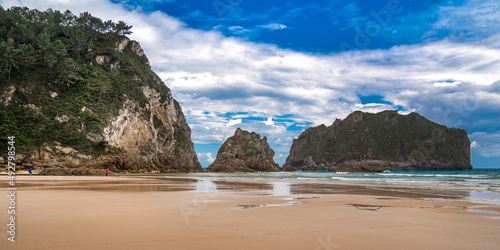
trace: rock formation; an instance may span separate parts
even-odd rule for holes
[[[21,39],[0,36],[0,41],[9,40],[9,45],[20,50],[26,46],[31,46],[30,52],[34,59],[28,63],[24,60],[22,69],[15,69],[8,72],[8,78],[4,78],[5,72],[1,70],[2,82],[0,86],[0,126],[4,135],[15,136],[17,169],[32,167],[36,169],[50,169],[58,173],[101,174],[101,170],[143,172],[202,171],[191,140],[191,132],[178,102],[173,98],[169,89],[151,69],[147,58],[138,42],[129,40],[123,30],[113,30],[113,24],[107,29],[87,27],[84,22],[71,22],[70,27],[50,23],[59,18],[39,19],[58,14],[51,12],[42,13],[35,10],[41,16],[32,20],[17,20],[39,28],[33,28],[36,33]],[[6,167],[6,140],[0,139],[0,165]],[[17,8],[14,12],[25,12],[30,10]],[[51,32],[46,32],[45,26],[51,26]],[[80,18],[91,18],[87,15]]]
[[[331,171],[378,171],[396,169],[471,169],[470,158],[470,142],[466,131],[458,128],[449,128],[431,121],[417,113],[411,113],[403,116],[396,111],[385,111],[374,114],[357,111],[352,113],[343,120],[338,119],[329,127],[322,125],[307,129],[298,138],[294,140],[284,166],[291,166],[298,169],[309,170],[327,169]]]
[[[273,159],[275,153],[268,144],[265,136],[261,139],[260,135],[253,132],[252,133],[238,128],[233,136],[229,137],[221,146],[218,151],[215,161],[207,168],[207,171],[214,172],[244,172],[267,171],[279,171],[283,170],[279,166]]]

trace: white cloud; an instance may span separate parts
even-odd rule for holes
[[[451,126],[465,126],[472,129],[492,128],[500,131],[498,122],[494,116],[500,114],[500,94],[493,83],[500,80],[500,35],[494,35],[484,40],[464,43],[454,42],[450,39],[419,44],[395,46],[389,49],[354,51],[324,55],[304,53],[280,48],[272,44],[254,43],[241,39],[224,37],[218,30],[205,31],[192,29],[179,20],[160,12],[145,13],[138,10],[128,10],[119,4],[99,0],[81,1],[32,1],[21,1],[30,8],[45,9],[49,7],[60,10],[71,9],[75,14],[86,10],[103,19],[122,20],[133,26],[131,38],[139,41],[150,61],[154,71],[163,79],[181,105],[191,128],[193,141],[198,144],[220,143],[234,132],[233,125],[239,124],[247,129],[267,136],[271,145],[278,155],[288,155],[291,139],[298,136],[301,131],[286,129],[294,126],[303,129],[323,123],[329,125],[337,118],[343,118],[355,110],[376,112],[385,109],[396,109],[398,105],[404,108],[403,112],[416,111],[438,122]],[[393,104],[361,104],[359,95],[380,95]],[[487,137],[479,137],[473,140],[484,149]],[[277,23],[265,25],[269,29],[282,29],[287,27]],[[493,143],[490,151],[481,151],[483,155],[496,155]],[[20,1],[0,1],[5,8]],[[269,117],[264,123],[250,117]],[[279,122],[277,117],[288,116],[287,121]],[[246,28],[233,26],[233,31],[241,31]],[[493,17],[488,14],[483,21],[490,22]]]
[[[274,123],[271,117],[267,117],[269,118],[265,121],[263,123],[268,126],[274,125]]]
[[[500,157],[500,132],[493,133],[479,132],[475,132],[470,135],[470,137],[473,141],[471,144],[471,149],[476,150],[483,156],[488,158],[495,157]],[[480,145],[477,141],[481,141]]]
[[[253,37],[257,36],[263,31],[274,31],[286,29],[288,28],[286,25],[277,23],[271,23],[263,25],[258,25],[251,27],[245,27],[237,25],[233,26],[230,26],[218,25],[212,28],[215,30],[231,34],[235,36],[244,37]]]
[[[261,25],[259,26],[265,29],[274,30],[281,30],[287,28],[287,26],[282,24],[276,23],[271,23],[269,24],[265,25]]]
[[[226,127],[229,127],[237,124],[241,124],[242,123],[242,119],[231,119],[226,125]]]
[[[203,153],[199,153],[197,154],[199,159],[202,160],[204,160],[208,162],[212,162],[216,159],[214,158],[212,153],[208,153],[204,152]]]
[[[197,156],[199,161],[204,168],[208,167],[215,159],[213,155],[213,153],[209,152],[200,152],[202,153],[197,153]]]
[[[386,110],[390,109],[394,109],[394,107],[390,105],[386,104],[379,103],[375,103],[361,104],[358,103],[354,105],[353,110],[363,110],[364,112],[377,113]]]
[[[490,25],[492,24],[500,22],[500,15],[497,14],[500,12],[500,3],[496,0],[470,0],[465,2],[462,6],[443,6],[439,7],[439,17],[437,22],[433,24],[433,30],[428,33],[432,34],[436,32],[436,30],[442,29],[462,32],[467,31],[471,32],[492,33],[499,32],[500,28],[496,25]]]

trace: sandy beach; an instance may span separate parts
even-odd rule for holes
[[[6,181],[2,185],[4,196],[0,201],[2,229],[0,233],[0,249],[498,249],[500,245],[500,229],[499,208],[491,205],[477,204],[452,199],[442,200],[429,200],[423,198],[392,196],[385,192],[367,195],[355,194],[332,194],[317,192],[280,190],[280,185],[269,186],[269,180],[253,180],[249,182],[221,182],[181,178],[92,177],[76,176],[18,176],[16,180],[18,185],[16,200],[16,243],[7,241],[8,207]]]

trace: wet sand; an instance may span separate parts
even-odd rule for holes
[[[200,180],[185,178],[90,177],[72,176],[18,176],[16,235],[16,243],[7,242],[7,198],[0,199],[1,225],[5,225],[0,231],[0,249],[341,249],[498,249],[500,245],[500,211],[498,207],[460,201],[462,194],[423,189],[401,189],[344,185],[311,184],[302,182],[284,183],[278,180]],[[7,194],[6,182],[1,182],[3,193]]]

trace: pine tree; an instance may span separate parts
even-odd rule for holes
[[[11,80],[11,76],[12,68],[18,68],[17,64],[18,58],[19,60],[18,50],[15,46],[14,39],[10,37],[7,40],[7,42],[1,41],[0,44],[1,57],[0,60],[2,67],[8,74],[8,78],[9,82]]]
[[[67,41],[69,50],[71,54],[77,58],[80,58],[82,54],[86,49],[86,40],[87,38],[82,30],[76,27],[70,27],[67,31],[66,36],[68,36],[69,37]]]
[[[115,30],[116,34],[121,35],[127,35],[132,34],[132,31],[130,31],[133,26],[130,26],[123,22],[124,21],[119,21],[115,26]]]
[[[19,51],[20,63],[23,67],[25,70],[30,68],[37,63],[37,53],[34,48],[31,44],[22,44],[18,46]]]

